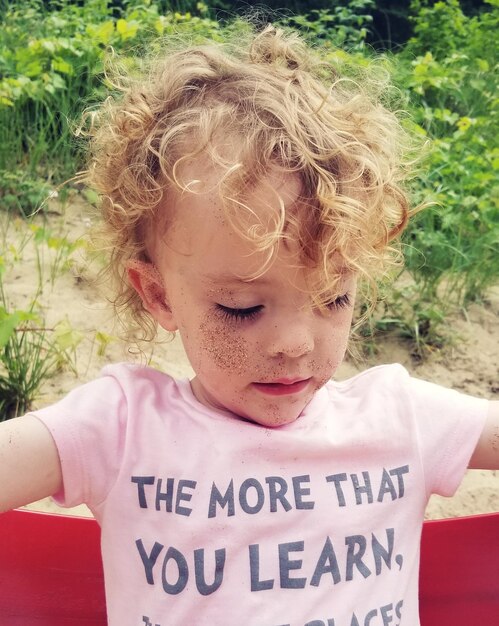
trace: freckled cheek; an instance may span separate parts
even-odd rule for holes
[[[248,369],[251,352],[247,343],[241,336],[240,332],[236,329],[232,330],[225,324],[217,320],[209,320],[201,323],[199,327],[199,342],[200,356],[205,363],[208,360],[218,368],[226,371],[239,372]]]
[[[348,338],[348,333],[333,333],[327,339],[321,342],[321,350],[313,355],[308,362],[309,369],[312,375],[315,376],[317,389],[323,386],[334,374],[342,362],[345,354]]]

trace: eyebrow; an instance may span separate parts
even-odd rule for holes
[[[229,272],[223,272],[225,273],[213,274],[203,274],[201,278],[215,284],[219,284],[221,283],[228,284],[245,285],[254,283],[263,284],[268,284],[269,280],[264,276],[253,278],[244,278],[233,274]]]

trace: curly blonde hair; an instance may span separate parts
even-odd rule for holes
[[[388,88],[387,76],[377,73],[374,79],[343,77],[338,70],[339,54],[329,53],[329,59],[307,46],[297,34],[269,26],[260,32],[237,38],[237,42],[213,43],[176,48],[161,59],[156,58],[143,77],[120,81],[120,96],[109,98],[92,117],[88,181],[100,194],[111,256],[110,267],[118,279],[114,303],[119,314],[128,316],[128,324],[142,329],[146,338],[152,338],[156,328],[126,276],[126,264],[133,259],[150,261],[145,238],[152,225],[167,224],[168,197],[175,192],[194,193],[188,181],[182,181],[178,175],[182,162],[205,153],[224,171],[219,185],[230,221],[241,235],[252,240],[258,249],[267,251],[270,262],[280,240],[291,237],[299,242],[305,264],[316,269],[313,298],[320,307],[329,300],[338,280],[338,255],[344,266],[373,284],[401,259],[394,241],[406,225],[410,211],[407,195],[401,185],[406,176],[407,135],[397,116],[382,104]],[[272,229],[251,225],[252,210],[244,202],[245,192],[264,180],[271,168],[298,174],[301,183],[300,210],[287,215],[284,206]],[[236,138],[238,149],[230,156],[218,150],[220,136]]]

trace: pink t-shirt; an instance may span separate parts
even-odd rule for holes
[[[127,365],[106,367],[101,378],[73,391],[58,404],[35,413],[49,428],[59,449],[65,490],[57,498],[68,506],[86,502],[101,525],[109,626],[418,626],[419,541],[424,511],[430,493],[451,495],[458,486],[483,427],[487,403],[410,377],[400,365],[378,366],[344,382],[331,382],[319,391],[296,422],[272,430],[207,408],[193,397],[188,380],[177,381],[153,369]]]

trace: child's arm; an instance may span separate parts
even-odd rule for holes
[[[62,478],[59,458],[53,438],[44,424],[31,414],[0,423],[0,513],[56,493],[62,486]]]
[[[499,469],[499,401],[490,402],[488,416],[484,428],[469,464],[469,468],[474,469]]]

